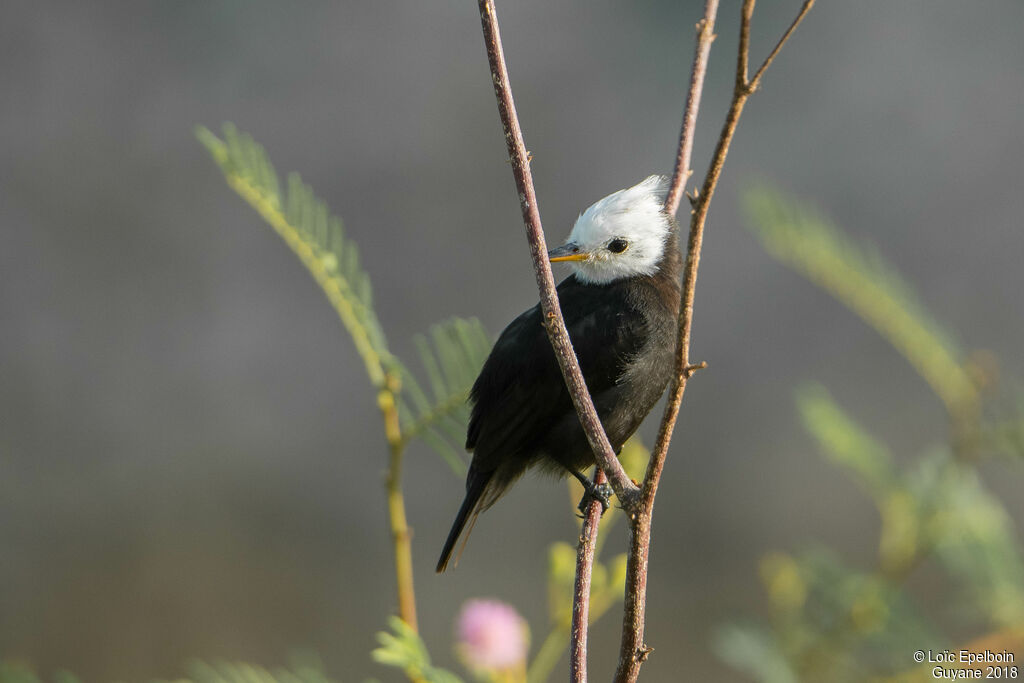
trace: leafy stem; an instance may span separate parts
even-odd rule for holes
[[[410,533],[402,489],[402,463],[408,445],[416,436],[424,439],[448,459],[455,472],[464,467],[445,440],[464,428],[458,424],[466,415],[464,404],[472,382],[490,347],[490,340],[478,321],[453,319],[432,329],[431,343],[420,342],[422,360],[433,385],[434,400],[428,399],[414,378],[390,352],[373,306],[369,275],[360,267],[357,246],[345,237],[341,222],[295,173],[289,176],[283,193],[276,173],[262,147],[227,123],[223,140],[201,126],[196,134],[222,170],[229,185],[256,210],[293,251],[323,291],[351,337],[376,393],[388,449],[388,464],[385,481],[389,526],[394,551],[399,617],[415,633],[417,621]],[[403,398],[403,385],[415,407],[410,407]],[[449,435],[440,433],[440,424],[446,423]]]

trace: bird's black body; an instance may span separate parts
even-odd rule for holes
[[[501,333],[471,391],[472,412],[465,446],[474,453],[466,481],[466,495],[442,552],[436,571],[443,571],[468,520],[492,505],[531,465],[560,474],[580,471],[596,462],[580,423],[543,325],[539,304],[519,316]],[[662,394],[673,369],[680,290],[680,257],[674,220],[669,219],[671,228],[655,274],[629,277],[602,284],[588,284],[571,275],[557,289],[564,319],[591,396],[615,452],[635,431]]]

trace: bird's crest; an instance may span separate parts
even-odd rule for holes
[[[652,175],[636,185],[616,192],[596,202],[579,216],[569,237],[569,243],[577,249],[580,256],[572,260],[578,279],[586,283],[601,284],[627,277],[651,275],[657,271],[671,227],[670,219],[663,209],[669,180],[666,176]]]

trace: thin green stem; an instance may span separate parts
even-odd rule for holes
[[[553,628],[546,637],[527,672],[527,683],[543,683],[548,680],[566,648],[566,637],[569,627],[560,625]]]
[[[389,448],[389,463],[386,478],[387,501],[395,561],[399,615],[414,631],[418,631],[413,576],[411,545],[411,536],[406,516],[401,481],[402,464],[405,444],[402,438],[396,396],[398,389],[398,376],[387,374],[386,388],[378,394],[378,404],[384,419],[385,434]]]

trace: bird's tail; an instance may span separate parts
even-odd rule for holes
[[[475,474],[471,470],[465,498],[459,510],[443,548],[436,569],[437,574],[446,570],[457,542],[465,528],[465,538],[463,542],[463,548],[478,514],[481,510],[481,502],[490,482],[492,473]],[[458,561],[458,555],[455,561],[456,565]],[[459,553],[461,556],[461,547]]]

